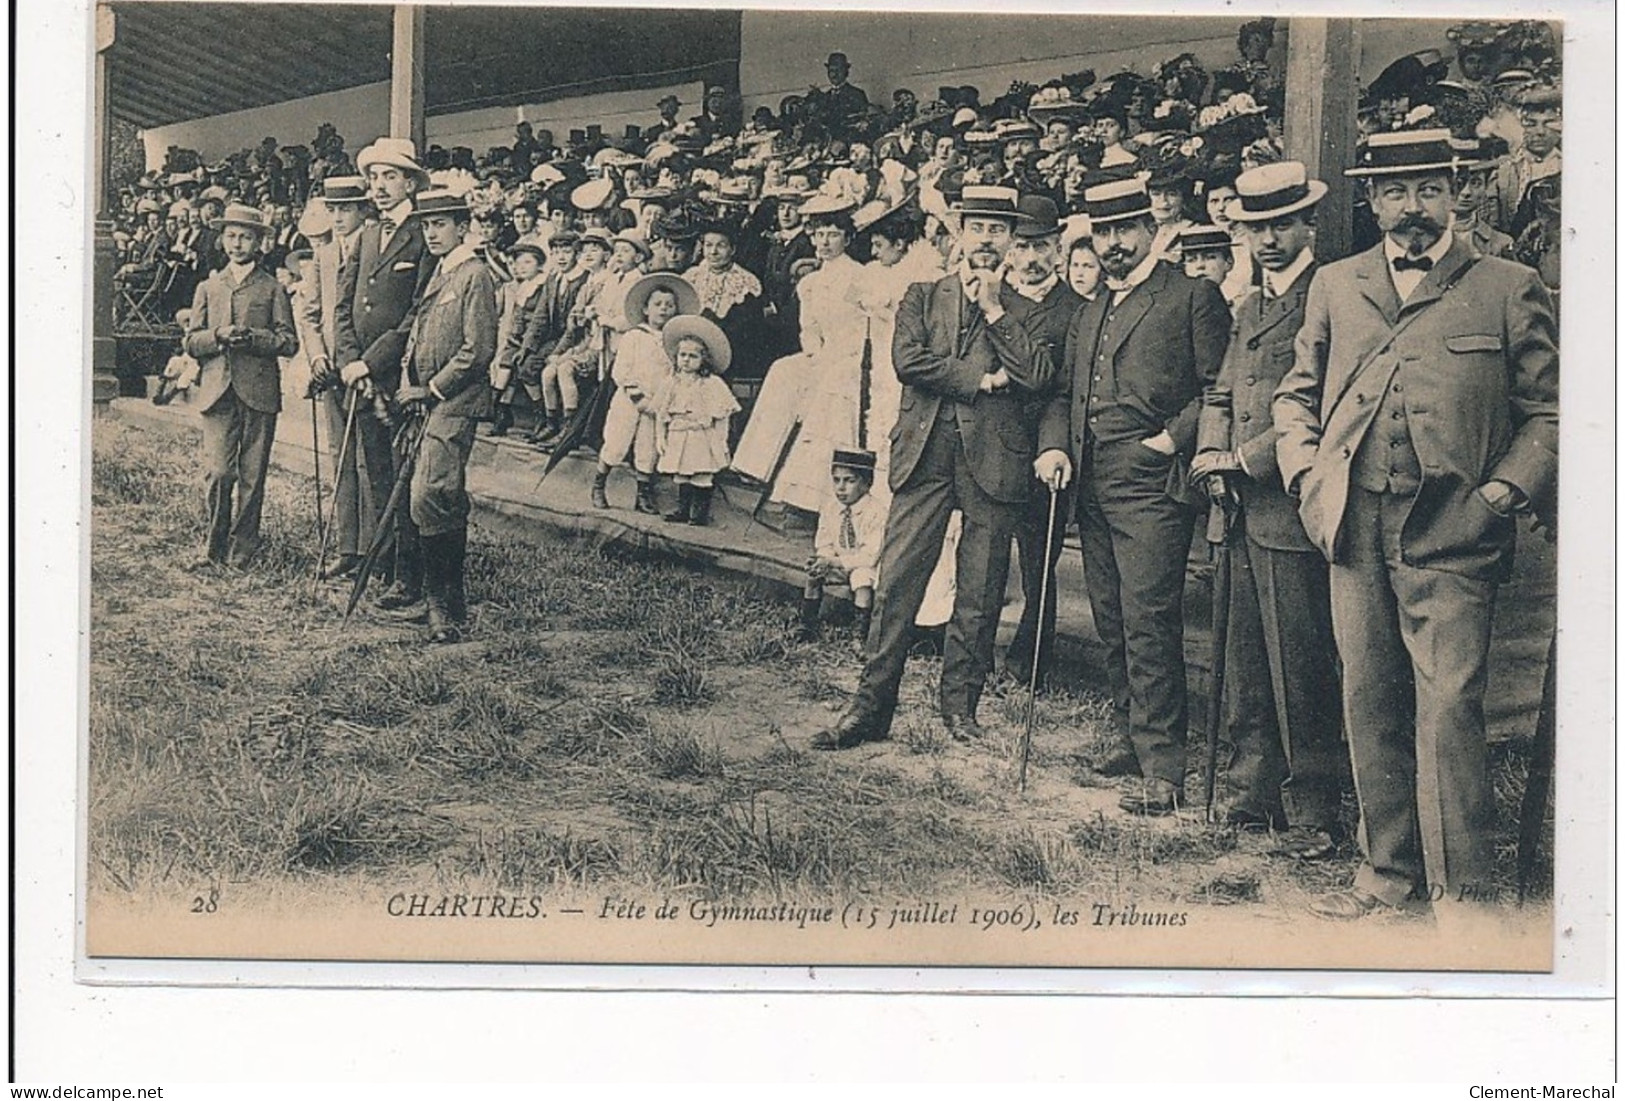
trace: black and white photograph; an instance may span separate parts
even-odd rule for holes
[[[88,669],[82,702],[82,945],[86,959],[1551,972],[1564,804],[1553,784],[1558,735],[1560,374],[1565,23],[1557,19],[1215,14],[1150,15],[110,1],[94,8],[88,369]]]

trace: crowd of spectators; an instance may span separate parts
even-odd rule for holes
[[[430,146],[422,160],[435,186],[466,194],[475,213],[473,243],[502,280],[513,280],[516,255],[527,250],[551,271],[556,234],[574,264],[581,231],[600,229],[633,239],[637,272],[685,273],[736,350],[731,380],[748,405],[772,363],[816,351],[865,363],[865,379],[877,379],[874,329],[838,333],[827,323],[868,293],[841,272],[850,261],[924,279],[948,266],[955,246],[949,208],[967,184],[1000,184],[1053,200],[1066,226],[1069,282],[1087,296],[1097,276],[1081,201],[1084,188],[1110,175],[1140,175],[1151,192],[1161,255],[1218,281],[1232,303],[1254,285],[1258,273],[1223,216],[1240,171],[1282,158],[1284,59],[1273,18],[1241,25],[1232,62],[1211,72],[1190,52],[1138,72],[1066,72],[1040,85],[1017,82],[992,98],[974,86],[940,87],[929,100],[904,87],[877,103],[850,81],[853,66],[842,52],[826,58],[827,82],[744,114],[735,94],[710,86],[693,114],[672,94],[653,105],[654,121],[610,135],[594,124],[557,135],[520,121],[510,144],[476,155],[471,148]],[[1561,126],[1560,53],[1548,23],[1462,23],[1449,29],[1446,43],[1397,59],[1359,93],[1359,132],[1445,126],[1491,168],[1466,190],[1456,217],[1500,253],[1535,267],[1556,291]],[[189,303],[198,282],[225,262],[211,225],[230,201],[260,206],[270,227],[261,249],[273,271],[308,245],[301,225],[319,222],[323,179],[355,172],[343,138],[325,122],[309,145],[282,146],[272,137],[210,165],[192,151],[171,146],[163,165],[122,190],[114,216],[123,282],[163,279],[162,303],[169,315]],[[1355,246],[1375,243],[1376,227],[1356,200]],[[806,211],[839,231],[839,245],[817,246]],[[845,403],[866,410],[887,400],[884,382]],[[1206,252],[1184,232],[1206,222],[1219,234]],[[508,413],[528,404],[518,383],[509,385]],[[798,292],[799,282],[819,271],[813,293]],[[809,301],[819,318],[799,316]]]

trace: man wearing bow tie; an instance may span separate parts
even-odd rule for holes
[[[400,377],[400,345],[392,335],[409,313],[421,280],[426,279],[430,259],[420,223],[412,217],[414,196],[429,186],[428,174],[416,163],[413,143],[408,139],[381,138],[359,154],[356,160],[379,218],[361,228],[340,270],[335,312],[336,329],[333,357],[344,385],[357,388],[369,400],[360,404],[367,416],[375,416],[374,394],[391,395],[398,389]],[[378,607],[412,616],[423,613],[422,571],[415,547],[415,535],[408,520],[397,527],[392,587],[379,598]],[[395,475],[391,469],[374,480],[372,496],[380,513]]]
[[[1484,714],[1487,657],[1496,591],[1510,571],[1517,511],[1555,490],[1558,424],[1556,331],[1549,297],[1532,270],[1492,257],[1480,257],[1448,228],[1460,167],[1446,130],[1374,134],[1360,148],[1350,176],[1368,178],[1371,207],[1384,236],[1376,247],[1317,271],[1310,285],[1293,361],[1272,405],[1282,483],[1296,499],[1307,537],[1329,561],[1333,628],[1343,665],[1343,713],[1361,807],[1363,862],[1350,889],[1323,897],[1312,908],[1324,917],[1346,920],[1425,899],[1452,910],[1495,901],[1493,848],[1494,812]]]

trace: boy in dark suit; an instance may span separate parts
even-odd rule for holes
[[[233,204],[211,228],[218,231],[228,264],[213,274],[195,291],[184,349],[201,364],[196,401],[202,417],[208,517],[206,550],[196,566],[228,565],[245,568],[258,548],[265,478],[280,405],[280,356],[291,356],[299,349],[291,305],[282,286],[256,263],[267,226],[256,208]],[[240,483],[242,488],[233,512],[234,488]]]

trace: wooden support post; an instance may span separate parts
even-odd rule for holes
[[[118,395],[117,352],[113,321],[114,278],[117,262],[111,213],[110,179],[112,170],[111,141],[109,50],[115,37],[116,19],[114,11],[106,5],[99,3],[95,11],[96,53],[94,64],[94,117],[95,139],[93,154],[95,159],[92,270],[91,366],[93,411],[99,413],[109,408],[109,402]]]
[[[1360,32],[1356,19],[1291,18],[1286,73],[1284,144],[1286,158],[1304,162],[1310,176],[1327,182],[1330,191],[1317,210],[1316,257],[1322,263],[1348,256],[1352,250],[1352,214],[1355,184],[1341,173],[1353,163],[1357,131],[1358,79]]]
[[[415,144],[421,158],[425,148],[425,58],[424,47],[425,7],[414,4],[396,4],[394,9],[391,81],[390,136],[400,138],[410,138]]]

